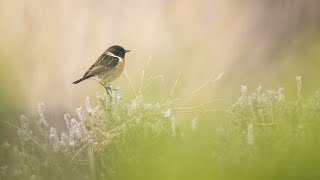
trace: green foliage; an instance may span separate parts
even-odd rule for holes
[[[48,126],[45,116],[45,107],[43,103],[39,103],[39,121],[31,121],[22,115],[20,125],[8,124],[18,129],[18,138],[16,142],[2,144],[1,149],[1,165],[0,173],[4,179],[316,179],[320,178],[318,168],[320,164],[320,113],[320,91],[308,99],[303,98],[301,92],[301,78],[297,77],[297,83],[298,87],[297,100],[290,101],[285,98],[284,89],[262,91],[261,87],[249,94],[246,86],[241,87],[241,95],[235,103],[221,110],[210,111],[206,109],[197,111],[197,119],[186,116],[176,120],[176,113],[172,113],[174,108],[160,103],[151,104],[144,102],[142,95],[138,95],[129,103],[123,103],[120,91],[113,91],[113,100],[110,105],[108,95],[98,93],[95,105],[87,98],[86,103],[86,113],[81,107],[76,110],[78,118],[71,118],[69,114],[65,115],[68,131],[58,134],[56,129]],[[181,121],[190,122],[190,128],[176,126]]]

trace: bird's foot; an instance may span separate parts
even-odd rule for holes
[[[113,90],[110,84],[108,84],[108,86],[103,85],[105,84],[99,83],[105,88],[107,95],[108,95],[110,100],[110,105],[112,102],[113,98],[112,93],[113,95]]]
[[[106,86],[108,87],[105,87],[107,94],[108,95],[110,100],[110,105],[112,102],[113,98],[112,93],[113,95],[113,90],[114,89],[110,88],[110,86]]]
[[[107,88],[112,91],[114,91],[118,92],[120,90],[117,88],[112,88],[111,84],[108,84]]]

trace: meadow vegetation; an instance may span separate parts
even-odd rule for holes
[[[274,90],[264,90],[260,87],[250,92],[246,86],[241,86],[241,96],[231,105],[218,109],[207,109],[200,106],[196,106],[190,110],[189,114],[177,119],[177,112],[170,102],[180,99],[179,98],[151,103],[144,101],[143,93],[138,93],[130,102],[123,102],[120,89],[112,92],[113,101],[110,105],[107,93],[97,93],[94,100],[86,99],[86,107],[76,109],[77,117],[73,117],[66,113],[64,117],[68,131],[61,132],[54,127],[50,127],[46,118],[46,107],[44,103],[38,103],[39,119],[30,119],[22,115],[18,124],[2,122],[17,130],[17,138],[1,145],[1,151],[0,172],[2,179],[147,179],[274,179],[320,179],[320,172],[318,168],[320,164],[320,92],[318,91],[311,97],[303,98],[301,77],[297,77],[297,100],[288,100],[285,96],[285,90],[281,88]],[[198,92],[201,88],[180,97],[183,98]],[[181,121],[189,126],[178,126]]]

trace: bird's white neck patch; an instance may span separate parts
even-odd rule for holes
[[[108,51],[107,54],[111,56],[115,57],[119,59],[119,61],[123,61],[123,58],[120,57],[115,55],[112,53]]]

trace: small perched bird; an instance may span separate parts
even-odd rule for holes
[[[122,47],[117,45],[115,45],[108,48],[96,61],[86,72],[83,76],[83,77],[78,80],[73,82],[73,84],[76,84],[84,80],[89,79],[93,79],[98,80],[99,83],[105,87],[109,95],[109,90],[111,90],[110,85],[109,83],[113,81],[118,78],[121,74],[125,66],[125,54],[131,50],[126,50]]]

